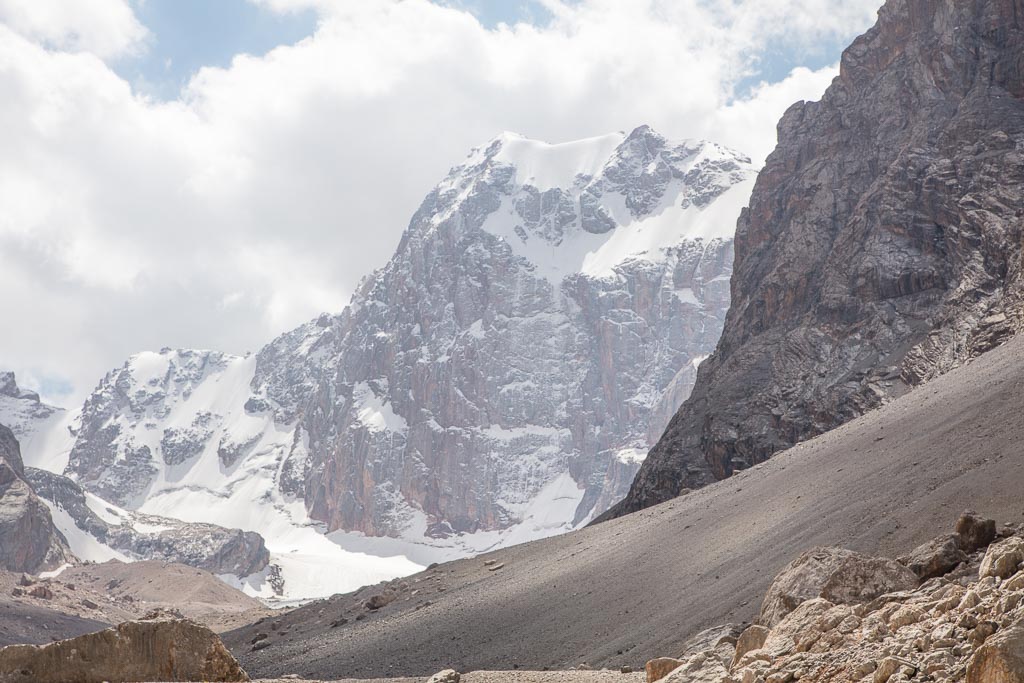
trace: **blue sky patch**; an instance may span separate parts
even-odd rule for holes
[[[176,98],[193,75],[203,66],[228,67],[236,54],[262,55],[279,45],[293,44],[313,33],[316,27],[316,15],[311,11],[281,14],[262,8],[246,0],[134,0],[134,10],[141,23],[149,29],[151,35],[144,51],[139,55],[122,59],[113,65],[115,71],[132,84],[138,92],[165,100]]]

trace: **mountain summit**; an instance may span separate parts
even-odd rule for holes
[[[733,225],[749,194],[755,171],[749,159],[709,142],[669,140],[645,126],[631,132],[554,145],[507,133],[472,151],[423,201],[388,265],[365,279],[341,315],[322,315],[245,358],[207,351],[171,350],[140,354],[106,377],[82,408],[65,471],[88,491],[127,509],[263,533],[275,564],[275,590],[285,596],[306,597],[354,587],[410,570],[406,559],[357,555],[403,555],[421,564],[557,533],[584,524],[624,495],[645,454],[691,389],[697,367],[719,337],[729,299]],[[352,572],[312,572],[343,583],[327,586],[297,578],[318,564],[352,567]]]

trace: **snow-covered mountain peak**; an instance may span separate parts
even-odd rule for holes
[[[614,277],[617,267],[629,260],[665,261],[670,250],[684,240],[732,239],[736,217],[750,193],[756,170],[749,158],[714,143],[696,140],[671,141],[645,125],[626,135],[619,133],[554,145],[507,133],[478,148],[435,189],[417,215],[421,229],[432,230],[448,225],[455,233],[478,230],[498,238],[554,286],[575,273],[595,277]]]
[[[8,371],[2,371],[0,374],[0,396],[17,399],[21,399],[37,402],[41,399],[37,393],[20,388],[17,383],[15,373]]]
[[[53,453],[58,459],[61,453],[66,453],[70,436],[65,428],[70,416],[65,409],[43,403],[36,392],[23,389],[17,384],[15,373],[8,371],[0,372],[0,424],[10,428],[20,443],[22,454],[26,464],[32,466],[46,465],[45,460]]]
[[[514,133],[504,133],[487,147],[493,151],[491,158],[496,164],[506,164],[516,169],[515,184],[522,186],[531,186],[542,192],[555,188],[570,189],[582,179],[592,178],[598,175],[613,153],[626,137],[623,133],[617,133],[558,144],[552,144],[527,138]]]
[[[311,597],[406,571],[413,566],[570,530],[599,514],[624,494],[646,453],[691,389],[698,364],[714,348],[728,304],[733,230],[755,172],[749,160],[710,142],[668,140],[648,128],[553,145],[506,133],[477,149],[424,199],[390,262],[363,280],[343,313],[322,316],[284,334],[250,357],[172,349],[137,355],[107,376],[80,411],[71,458],[51,469],[68,474],[87,491],[134,514],[171,517],[258,532],[265,538],[273,573],[249,579],[246,590],[264,595],[272,588],[283,598]]]

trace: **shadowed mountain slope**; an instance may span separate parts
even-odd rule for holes
[[[641,664],[650,657],[671,654],[691,635],[704,627],[754,618],[773,575],[801,552],[816,545],[838,545],[893,557],[946,530],[962,509],[971,508],[1000,521],[1020,520],[1024,507],[1021,491],[1024,486],[1024,427],[1020,398],[1024,390],[1024,340],[1015,340],[840,428],[795,447],[752,469],[673,501],[580,531],[448,564],[395,583],[391,603],[375,611],[356,606],[384,590],[379,586],[312,604],[280,617],[275,628],[266,622],[227,634],[226,641],[254,677],[293,673],[316,677],[425,675],[449,665],[461,670],[560,667]],[[265,632],[270,646],[252,653],[251,639]],[[489,559],[505,566],[492,572],[484,563]]]

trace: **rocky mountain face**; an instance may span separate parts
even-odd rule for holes
[[[732,259],[728,221],[745,200],[743,185],[752,175],[750,162],[709,143],[673,143],[644,127],[626,137],[612,136],[559,149],[508,135],[475,152],[428,196],[414,218],[391,262],[359,288],[348,311],[337,320],[331,370],[317,385],[304,415],[311,453],[301,473],[302,493],[312,516],[332,528],[392,536],[414,525],[435,536],[509,528],[527,518],[538,499],[560,507],[558,522],[572,526],[603,510],[623,495],[654,432],[690,391],[696,366],[716,340],[728,301],[726,286]]]
[[[18,443],[10,429],[0,424],[0,568],[15,571],[35,572],[55,569],[65,563],[74,559],[64,539],[54,526],[49,510],[25,480],[25,472]]]
[[[701,367],[694,391],[649,455],[627,497],[610,515],[634,511],[721,479],[770,457],[773,453],[843,423],[1003,342],[1022,327],[1022,244],[1024,240],[1024,73],[1020,57],[1024,44],[1024,4],[1019,0],[889,0],[880,11],[878,23],[843,53],[841,72],[820,102],[794,104],[779,123],[779,143],[759,176],[749,205],[738,223],[731,306],[717,351]]]
[[[189,523],[174,519],[124,510],[105,503],[96,497],[88,498],[86,493],[71,479],[45,470],[26,468],[25,477],[38,495],[66,513],[77,528],[113,550],[121,553],[129,560],[155,560],[178,563],[206,570],[214,574],[244,577],[263,571],[269,563],[270,556],[262,537],[255,532],[230,529],[211,524]]]
[[[91,428],[115,414],[111,409],[104,417],[97,417],[97,405],[105,406],[104,397],[120,407],[118,419],[100,427],[99,434],[119,434],[123,424],[140,419],[149,409],[152,420],[157,398],[135,394],[123,404],[117,404],[117,394],[100,391],[92,396],[84,409],[91,419],[83,422],[80,416],[42,403],[36,393],[19,389],[13,373],[0,373],[0,419],[9,419],[18,429],[0,430],[0,452],[12,465],[19,482],[18,490],[31,492],[32,510],[41,510],[42,527],[53,526],[62,543],[67,543],[78,560],[103,561],[114,558],[128,561],[150,559],[181,563],[217,573],[242,577],[263,571],[269,563],[269,553],[259,533],[209,524],[182,521],[169,517],[126,510],[107,500],[123,502],[132,498],[130,483],[117,479],[121,473],[132,468],[119,466],[118,458],[130,461],[132,442],[116,454],[114,467],[104,474],[103,483],[114,482],[109,487],[99,483],[94,487],[110,499],[86,492],[73,479],[45,469],[25,465],[16,435],[39,440],[28,463],[64,469],[69,455],[45,451],[68,440],[79,452],[90,447],[98,438]],[[158,437],[183,448],[185,439],[172,428]],[[200,354],[200,366],[225,362],[221,356]],[[73,439],[58,434],[54,439],[49,431],[71,429]],[[74,468],[68,468],[75,477],[83,475]]]
[[[183,508],[191,521],[241,520],[243,508],[285,523],[431,542],[466,533],[483,533],[482,547],[546,535],[585,522],[624,494],[649,446],[690,391],[698,365],[717,341],[729,302],[733,225],[751,187],[754,171],[749,160],[710,142],[671,142],[645,126],[634,132],[551,146],[506,133],[473,153],[424,199],[388,265],[365,280],[343,314],[322,316],[274,341],[254,356],[238,357],[203,350],[141,354],[107,376],[82,408],[66,473],[87,490],[124,508],[175,517]]]
[[[230,469],[241,456],[257,449],[273,421],[262,417],[245,402],[256,359],[215,352],[165,349],[158,353],[142,353],[106,375],[84,404],[74,429],[74,441],[65,472],[88,490],[120,507],[137,508],[147,499],[157,495],[168,480],[179,484],[202,454],[209,452],[212,470],[203,473],[220,480],[221,468]],[[278,441],[289,444],[289,437]],[[267,449],[280,445],[277,440]]]

